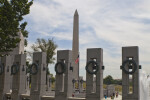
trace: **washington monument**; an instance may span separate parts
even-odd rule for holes
[[[76,10],[74,14],[73,30],[73,36],[72,51],[72,59],[73,73],[74,74],[73,77],[74,79],[78,79],[79,77],[79,61],[76,60],[79,60],[79,16],[77,10]]]

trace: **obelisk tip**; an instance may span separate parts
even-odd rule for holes
[[[77,8],[74,14],[74,15],[78,15],[78,13]]]

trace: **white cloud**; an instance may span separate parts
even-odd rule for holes
[[[28,44],[26,48],[25,46],[25,50],[31,52],[33,52],[32,48],[30,47],[35,43],[28,41]]]
[[[72,40],[72,34],[64,32],[59,32],[48,34],[50,33],[42,32],[38,32],[45,36],[47,36],[51,37],[49,36],[57,38],[59,40]]]

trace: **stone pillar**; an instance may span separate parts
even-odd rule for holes
[[[30,94],[30,74],[28,72],[25,79],[26,79],[26,93],[29,94]]]
[[[31,90],[30,94],[31,94],[30,96],[31,100],[41,100],[41,96],[45,95],[46,89],[46,83],[45,85],[46,81],[46,53],[44,52],[37,52],[33,53],[33,65],[32,63],[31,69],[30,71],[32,75],[31,80]]]
[[[0,71],[1,69],[0,74],[0,100],[6,100],[6,96],[5,95],[6,93],[10,93],[10,79],[9,81],[10,77],[10,69],[12,64],[11,61],[11,56],[6,56],[1,58],[0,67]]]
[[[26,84],[25,80],[26,76],[26,55],[24,54],[17,54],[19,55],[15,55],[14,62],[12,66],[11,67],[11,75],[13,76],[12,83],[12,95],[11,93],[12,100],[22,100],[20,97],[21,94],[25,94],[26,92],[25,88]]]
[[[76,89],[76,85],[75,87],[76,81],[73,77],[72,83],[73,89],[72,87],[73,93],[77,92],[75,91]]]
[[[113,95],[115,92],[115,86],[113,85],[107,85],[106,90],[107,88],[107,97],[109,97],[113,96]]]
[[[79,91],[82,92],[83,92],[83,76],[80,76],[79,79]]]
[[[51,87],[52,79],[51,80],[52,76],[50,75],[48,75],[47,80],[48,82],[47,87],[47,91],[51,91]]]
[[[60,50],[62,51],[57,51],[57,64],[55,65],[56,77],[56,81],[55,96],[55,100],[67,100],[69,99],[67,98],[72,96],[72,79],[73,75],[72,75],[73,73],[71,69],[71,68],[70,64],[71,66],[72,56],[72,52],[69,50]]]
[[[140,98],[139,83],[139,50],[137,46],[133,46],[131,47],[122,47],[122,67],[121,65],[122,71],[122,100],[139,100]],[[129,88],[130,84],[129,86],[129,80],[130,82],[129,76],[132,76],[132,80],[131,80],[133,84],[132,87],[133,87],[133,91],[134,92],[130,93]]]
[[[24,54],[24,37],[22,33],[21,32],[20,30],[17,34],[19,35],[16,37],[20,39],[20,42],[18,43],[16,48],[14,48],[10,53],[9,51],[9,55],[23,54]]]
[[[87,58],[86,73],[86,100],[101,100],[103,97],[103,50],[100,48],[94,48],[92,49],[87,49]],[[96,77],[96,91],[93,91],[93,79],[95,75]]]

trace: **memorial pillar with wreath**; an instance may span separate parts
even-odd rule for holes
[[[12,64],[11,61],[11,56],[5,56],[1,58],[0,67],[0,100],[7,100],[6,93],[10,93],[10,79],[9,81],[10,77],[10,71],[11,73],[10,69]]]
[[[46,83],[45,85],[46,81],[46,53],[44,52],[37,52],[33,53],[33,63],[30,68],[30,74],[32,75],[31,78],[31,89],[30,96],[31,100],[41,100],[41,97],[46,94]]]
[[[76,82],[78,81],[73,78],[72,81],[72,86],[73,88],[72,89],[74,94],[76,91]]]
[[[104,70],[103,61],[103,49],[99,48],[90,48],[92,49],[87,49],[87,58],[86,73],[86,100],[102,100],[103,96],[103,68]],[[93,84],[93,79],[95,75],[96,79],[96,91],[92,91],[94,90],[93,87],[94,89]]]
[[[122,47],[122,67],[121,65],[122,73],[122,100],[139,100],[140,98],[139,82],[139,68],[140,70],[141,66],[139,66],[139,50],[137,46],[132,46],[130,47]]]
[[[83,85],[84,79],[83,81],[83,76],[80,76],[79,79],[79,90],[82,94],[83,90]]]
[[[26,88],[25,90],[26,84],[25,80],[26,76],[26,54],[17,54],[16,56],[15,54],[14,61],[14,62],[12,66],[11,67],[11,74],[13,78],[12,79],[12,92],[11,96],[12,100],[22,100],[21,96],[20,98],[21,94],[25,94],[26,92]]]
[[[68,50],[59,50],[61,51],[57,51],[57,62],[55,66],[56,76],[56,81],[55,96],[55,100],[67,100],[69,99],[67,98],[72,96],[72,83],[73,71],[71,66],[69,65],[71,65],[72,57],[72,51]]]

